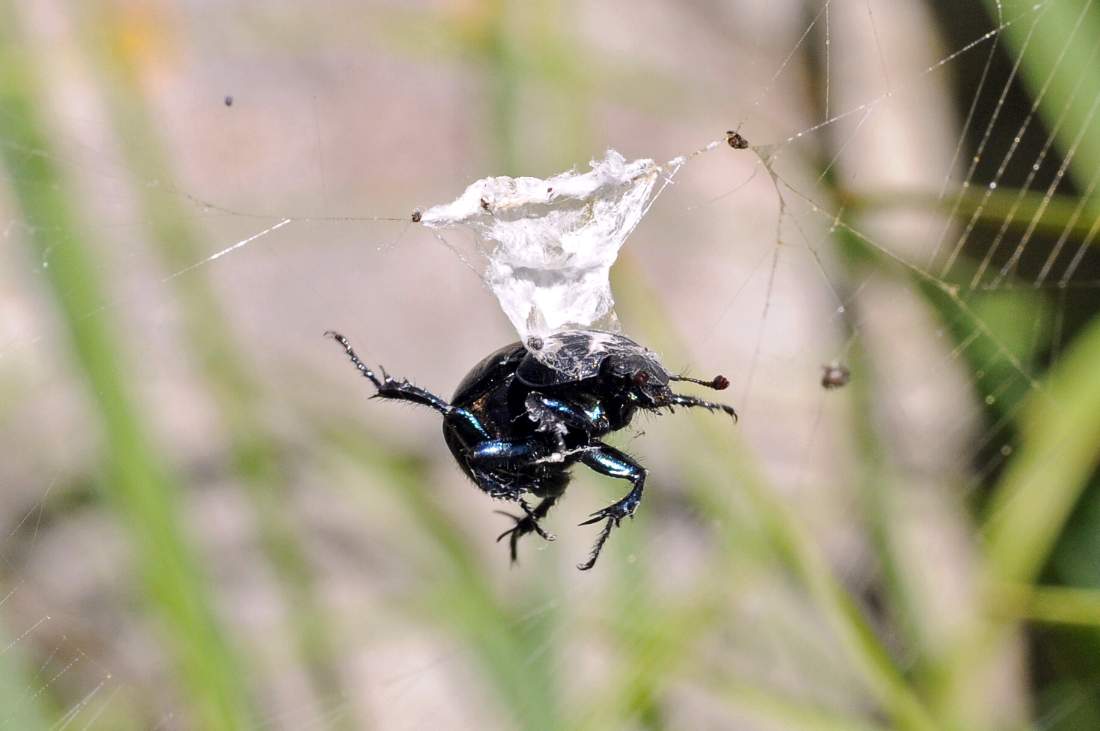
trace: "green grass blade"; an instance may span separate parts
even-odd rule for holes
[[[998,591],[999,599],[997,606],[1006,619],[1014,620],[1018,619],[1048,624],[1072,625],[1100,628],[1100,590],[1057,586],[1030,587],[1026,586],[1007,586]]]
[[[196,361],[211,400],[228,430],[231,468],[249,501],[256,520],[261,545],[277,579],[287,611],[290,635],[317,699],[345,697],[339,673],[337,644],[315,592],[315,572],[297,535],[287,498],[292,489],[279,456],[282,446],[258,413],[263,395],[241,360],[238,344],[223,313],[218,298],[201,267],[179,277],[171,276],[171,286],[181,306],[188,351]],[[109,4],[89,4],[95,19],[84,18],[84,26],[94,28],[84,39],[92,69],[101,74],[101,88],[126,163],[135,181],[134,193],[149,235],[148,241],[162,261],[167,274],[186,270],[206,255],[201,234],[190,221],[177,196],[165,196],[140,182],[173,178],[164,145],[145,98],[139,68],[130,53],[109,43],[125,22]],[[342,715],[328,718],[328,727],[364,729],[364,720]]]
[[[1013,20],[1000,35],[1010,47],[1013,57],[1021,59],[1021,74],[1032,98],[1040,100],[1038,110],[1048,128],[1055,130],[1057,144],[1064,156],[1073,151],[1069,169],[1081,188],[1087,186],[1100,166],[1100,117],[1093,105],[1100,93],[1100,64],[1094,51],[1100,32],[1100,6],[1089,0],[1060,0],[1036,4],[1033,0],[1001,0],[1004,20]],[[992,17],[998,17],[998,0],[984,0]]]
[[[943,214],[953,214],[957,220],[966,223],[972,218],[981,224],[999,226],[1006,223],[1010,229],[1024,231],[1032,227],[1036,234],[1071,237],[1075,240],[1085,240],[1095,246],[1100,246],[1100,239],[1088,237],[1100,212],[1100,198],[1089,199],[1063,194],[1047,198],[1045,192],[1004,187],[992,191],[987,188],[968,187],[941,196],[934,191],[916,189],[852,190],[837,190],[838,207],[842,206],[854,218],[867,213],[891,215],[909,211],[932,211]]]
[[[959,718],[969,695],[969,684],[993,663],[1012,634],[1015,623],[1001,610],[1003,586],[1029,586],[1039,574],[1100,457],[1100,319],[1095,320],[1087,327],[1052,374],[1047,386],[1032,393],[1021,420],[1022,444],[995,491],[985,532],[987,559],[981,583],[988,614],[982,625],[968,629],[950,662],[942,698]]]
[[[904,677],[856,603],[836,578],[807,530],[767,483],[743,438],[735,431],[731,433],[727,424],[718,424],[714,419],[698,418],[697,422],[710,450],[725,457],[730,465],[730,473],[738,475],[739,487],[752,507],[762,530],[767,534],[773,549],[806,590],[835,633],[870,692],[900,727],[920,731],[939,728],[922,701]],[[619,300],[635,311],[635,321],[646,323],[647,339],[660,352],[682,352],[683,348],[675,345],[672,327],[656,305],[657,299],[640,284],[645,279],[627,253],[620,258],[617,276]]]
[[[1072,349],[1052,374],[1048,388],[1033,392],[1022,420],[1023,446],[1007,470],[992,500],[987,530],[988,562],[987,577],[991,582],[1031,583],[1044,563],[1069,514],[1100,457],[1100,320],[1094,320],[1073,345]]]
[[[749,686],[729,683],[718,684],[707,678],[701,678],[705,687],[709,686],[715,696],[743,715],[766,724],[765,728],[798,729],[802,731],[887,731],[887,727],[848,715],[844,715],[830,709],[802,704],[772,692]]]
[[[252,713],[240,670],[218,627],[196,557],[184,539],[176,498],[177,487],[148,438],[149,430],[140,417],[119,363],[117,342],[104,314],[89,317],[105,300],[87,244],[89,227],[80,224],[39,122],[36,104],[38,93],[28,55],[17,45],[15,12],[6,4],[0,6],[0,133],[5,142],[2,154],[17,204],[28,227],[32,258],[40,259],[49,251],[51,260],[44,279],[54,295],[77,365],[84,374],[104,435],[103,451],[108,473],[101,485],[130,539],[148,601],[157,613],[189,698],[197,726],[211,730],[248,727]]]
[[[17,646],[17,640],[13,641],[7,633],[5,627],[0,627],[0,728],[30,731],[43,731],[50,727],[47,718],[47,711],[41,706],[31,674],[27,670]]]

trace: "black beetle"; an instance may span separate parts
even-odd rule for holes
[[[738,417],[732,407],[672,392],[669,381],[688,381],[719,390],[730,384],[722,375],[708,381],[668,374],[654,353],[622,335],[594,330],[571,330],[504,346],[478,363],[460,383],[450,403],[404,380],[395,380],[380,367],[381,379],[363,363],[343,335],[330,331],[325,334],[341,344],[354,365],[377,389],[376,397],[409,401],[433,408],[443,414],[443,437],[460,467],[478,487],[493,497],[516,501],[525,515],[511,517],[516,524],[497,538],[510,537],[511,559],[516,560],[518,539],[532,531],[547,540],[555,539],[538,524],[565,491],[573,464],[582,463],[598,473],[631,481],[633,487],[623,499],[593,514],[581,526],[607,520],[587,561],[577,566],[583,571],[593,567],[612,529],[634,513],[641,499],[647,471],[627,454],[599,440],[604,436],[627,426],[638,409],[654,412],[679,406],[700,407]],[[541,499],[533,509],[523,500],[527,492]]]

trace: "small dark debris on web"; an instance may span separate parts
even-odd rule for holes
[[[413,223],[417,223],[421,222],[423,213],[420,209],[414,209],[411,215],[411,220]]]
[[[849,383],[850,379],[850,372],[848,368],[835,362],[831,364],[823,366],[823,373],[821,383],[822,387],[828,390],[832,390],[843,387]]]
[[[730,147],[737,150],[746,149],[750,146],[748,141],[738,132],[733,130],[726,131],[726,140]]]

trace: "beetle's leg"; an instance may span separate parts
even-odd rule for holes
[[[464,458],[477,486],[492,497],[518,501],[522,494],[533,487],[532,477],[523,474],[525,469],[536,465],[552,451],[544,445],[527,441],[516,441],[488,439],[472,444]]]
[[[734,408],[725,404],[717,403],[704,400],[691,396],[679,394],[672,394],[668,406],[701,407],[713,412],[716,411],[723,411],[737,421],[738,416]]]
[[[606,519],[606,523],[596,541],[588,560],[577,566],[581,570],[588,570],[594,566],[613,527],[618,527],[622,519],[633,515],[641,499],[647,472],[643,467],[628,455],[615,448],[597,441],[593,449],[586,452],[579,461],[600,474],[629,480],[633,485],[631,491],[619,501],[596,512],[580,525],[588,525]]]
[[[432,393],[411,384],[406,380],[397,381],[389,376],[384,369],[380,368],[382,375],[381,379],[366,365],[362,362],[347,339],[342,335],[333,331],[326,331],[325,335],[337,341],[344,349],[351,361],[364,377],[368,378],[377,389],[376,397],[386,398],[409,401],[430,407],[446,415],[454,409],[450,404]]]
[[[525,403],[527,417],[538,424],[537,431],[556,433],[560,438],[565,430],[572,429],[581,430],[589,435],[606,433],[609,429],[609,420],[597,403],[589,410],[585,410],[579,406],[532,391],[527,397]]]
[[[525,469],[537,465],[551,453],[546,445],[525,441],[486,440],[473,446],[466,458],[471,473],[478,487],[494,497],[508,499],[518,502],[525,515],[520,517],[504,513],[516,521],[516,526],[498,536],[498,541],[510,535],[510,550],[512,562],[517,561],[517,541],[524,535],[533,531],[547,540],[555,540],[554,536],[544,531],[538,523],[547,513],[563,492],[568,480],[564,471],[539,480],[523,473]],[[527,490],[535,490],[544,497],[540,503],[532,510],[521,497]]]
[[[516,472],[524,468],[535,464],[549,452],[548,448],[536,442],[526,441],[515,441],[499,439],[488,439],[473,445],[467,458],[468,462],[472,469],[478,469],[511,472]]]
[[[493,498],[515,501],[519,501],[526,490],[526,486],[519,484],[505,475],[489,470],[471,467],[471,476],[477,487]]]
[[[517,545],[520,538],[529,533],[534,532],[547,541],[555,541],[556,537],[542,529],[538,521],[545,517],[560,496],[560,493],[543,498],[533,510],[521,498],[518,502],[525,514],[522,518],[503,511],[494,511],[515,521],[515,525],[498,536],[497,543],[506,536],[510,536],[510,555],[512,564],[517,563]]]

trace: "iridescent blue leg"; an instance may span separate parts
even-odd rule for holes
[[[581,570],[589,570],[594,566],[612,529],[619,526],[623,518],[632,516],[640,503],[647,473],[645,469],[628,455],[617,449],[601,442],[596,442],[591,446],[596,447],[584,453],[580,461],[598,473],[631,481],[633,487],[627,495],[617,502],[598,511],[580,525],[587,525],[606,519],[606,523],[596,541],[588,560],[577,566]]]
[[[547,446],[526,441],[484,440],[473,445],[464,458],[471,474],[479,488],[493,497],[518,501],[524,493],[535,487],[532,476],[524,471],[538,462],[551,452]]]
[[[534,390],[527,397],[525,403],[527,418],[538,424],[537,431],[549,432],[572,429],[584,431],[588,435],[606,434],[609,429],[609,421],[598,402],[587,409],[583,409],[579,405],[552,398]]]
[[[510,535],[510,556],[513,563],[517,561],[517,546],[519,538],[533,531],[546,540],[553,541],[555,537],[541,528],[538,521],[544,517],[559,497],[564,486],[545,496],[534,509],[530,508],[521,496],[534,487],[522,474],[522,470],[537,462],[549,453],[549,449],[543,445],[503,440],[486,440],[475,445],[466,459],[475,482],[484,491],[492,496],[516,501],[525,514],[521,517],[500,511],[495,511],[514,519],[515,525],[497,537],[497,542]]]
[[[474,445],[467,458],[471,468],[511,471],[516,471],[535,463],[551,451],[542,444],[529,441],[516,441],[497,439],[483,440]]]

